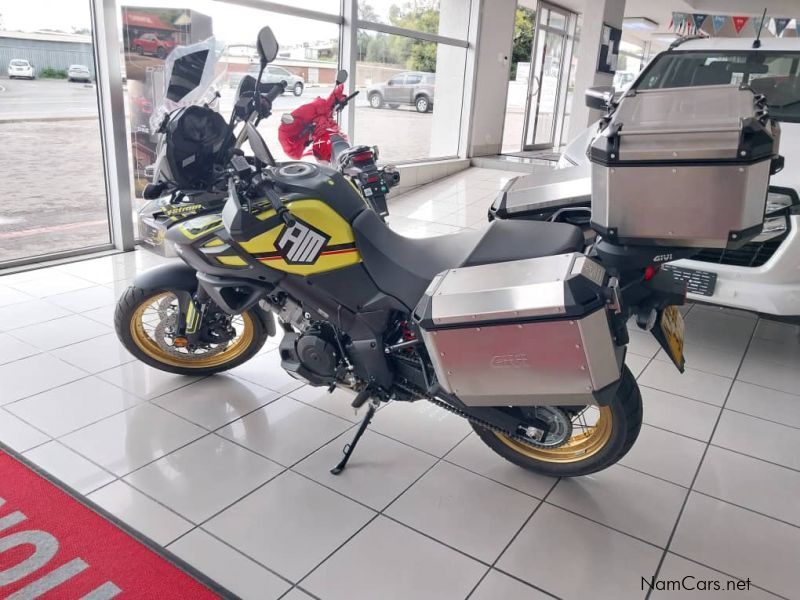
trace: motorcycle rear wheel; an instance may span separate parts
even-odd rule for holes
[[[131,285],[118,301],[115,313],[115,328],[119,339],[128,351],[141,361],[160,370],[183,375],[209,375],[231,369],[245,362],[257,354],[268,338],[268,329],[257,307],[238,315],[232,325],[236,331],[236,337],[226,343],[213,345],[193,351],[172,346],[163,331],[170,325],[171,313],[177,303],[175,292],[169,289],[145,290]]]
[[[555,448],[543,448],[532,446],[474,424],[473,428],[483,442],[499,455],[513,463],[528,470],[544,475],[558,477],[571,477],[585,475],[602,470],[618,462],[630,449],[637,438],[642,424],[642,403],[640,391],[633,375],[624,366],[617,394],[607,406],[600,407],[594,424],[585,428],[576,428],[567,442]]]

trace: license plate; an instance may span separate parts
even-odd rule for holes
[[[658,321],[653,329],[653,334],[670,357],[678,369],[682,372],[684,371],[685,360],[683,355],[684,343],[684,334],[685,330],[683,317],[676,306],[672,305],[665,308],[659,315]]]
[[[665,265],[664,268],[670,272],[675,280],[687,283],[687,292],[705,296],[713,296],[717,279],[717,274],[700,270],[683,268],[676,267],[672,265]]]

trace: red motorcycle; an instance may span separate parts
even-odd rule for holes
[[[348,176],[377,213],[383,216],[387,215],[386,195],[390,189],[399,183],[399,172],[392,166],[378,167],[377,162],[379,154],[377,146],[351,146],[346,135],[340,129],[337,116],[359,92],[347,96],[344,91],[344,83],[348,76],[347,70],[340,70],[337,75],[334,89],[327,98],[318,97],[293,111],[282,116],[278,132],[279,141],[286,155],[293,159],[298,160],[305,156],[313,156],[319,162],[324,163]]]

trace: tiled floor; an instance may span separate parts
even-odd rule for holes
[[[378,413],[349,468],[338,478],[328,474],[357,423],[346,393],[303,387],[281,372],[274,341],[249,363],[225,375],[201,380],[162,373],[135,361],[116,341],[111,322],[114,300],[136,272],[160,260],[140,251],[0,277],[0,439],[242,596],[255,599],[433,599],[646,598],[641,578],[751,579],[750,592],[678,594],[681,598],[797,598],[800,581],[800,342],[798,327],[765,322],[746,314],[694,305],[687,313],[687,372],[678,375],[649,334],[633,331],[629,360],[643,390],[645,423],[638,442],[620,464],[588,478],[559,480],[533,475],[503,461],[486,448],[464,422],[426,403],[388,405]],[[511,173],[473,168],[391,201],[392,225],[409,236],[446,234],[483,223],[489,201]],[[660,590],[648,596],[659,600],[674,595]]]

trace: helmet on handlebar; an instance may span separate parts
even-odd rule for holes
[[[174,182],[182,189],[205,189],[215,182],[224,171],[224,163],[228,150],[234,146],[235,140],[224,118],[217,112],[207,107],[199,106],[189,106],[179,110],[172,115],[166,127],[166,156]]]

